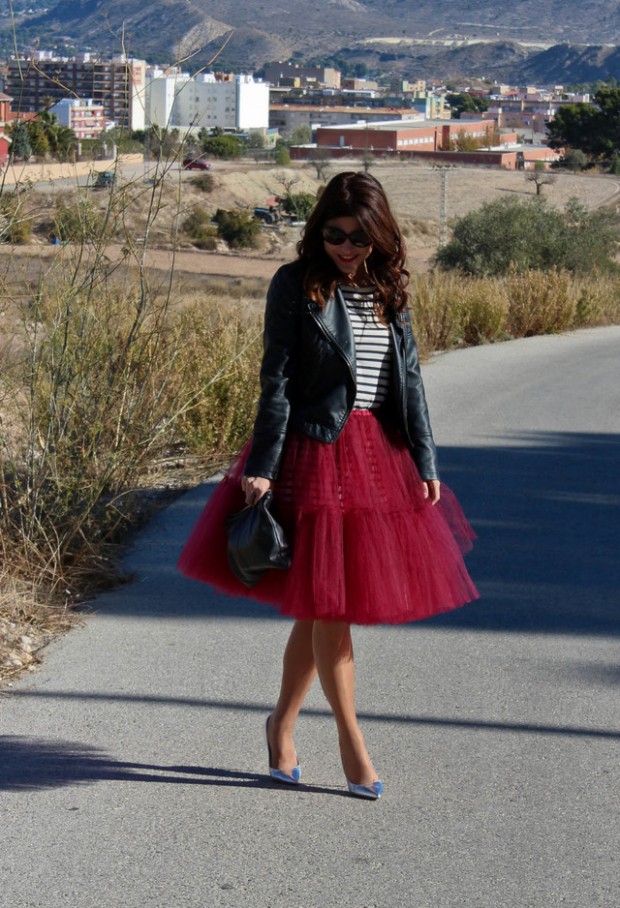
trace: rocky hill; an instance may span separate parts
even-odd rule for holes
[[[273,59],[332,62],[346,68],[358,64],[391,69],[409,76],[464,77],[483,76],[521,81],[535,77],[538,82],[578,82],[620,75],[617,50],[609,45],[620,41],[620,6],[601,0],[553,0],[545,5],[536,0],[516,0],[504,4],[489,0],[446,0],[439,9],[435,0],[266,0],[250,5],[234,0],[151,0],[147,5],[128,0],[49,0],[45,8],[39,0],[29,3],[18,20],[18,41],[23,47],[36,46],[73,51],[87,48],[109,52],[124,50],[130,55],[161,61],[186,60],[189,67],[208,66],[216,54],[222,66],[257,69]],[[0,19],[5,35],[10,22]]]

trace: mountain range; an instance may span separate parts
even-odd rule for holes
[[[407,78],[493,78],[506,81],[570,84],[620,76],[620,4],[596,0],[552,0],[544,5],[537,0],[514,0],[508,4],[495,0],[445,0],[440,6],[433,0],[261,0],[252,4],[238,0],[152,0],[144,5],[131,0],[48,0],[47,8],[40,0],[30,0],[17,19],[17,42],[24,50],[34,46],[68,52],[87,49],[109,53],[122,51],[155,62],[182,62],[189,69],[212,65],[214,57],[221,68],[256,70],[273,59],[332,64],[350,71],[390,70]],[[0,23],[6,34],[10,22],[5,17]]]

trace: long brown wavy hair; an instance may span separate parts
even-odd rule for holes
[[[304,290],[309,297],[324,307],[328,298],[332,296],[342,275],[325,251],[322,229],[327,221],[342,217],[354,217],[359,223],[362,230],[372,239],[372,251],[366,262],[369,280],[376,288],[376,304],[379,311],[386,316],[391,311],[400,311],[406,306],[408,297],[407,288],[409,273],[405,267],[406,249],[402,234],[392,213],[384,190],[379,181],[368,173],[351,171],[338,174],[332,178],[323,191],[305,226],[297,251],[305,271]]]

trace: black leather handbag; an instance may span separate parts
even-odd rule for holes
[[[267,491],[257,503],[231,515],[226,520],[226,525],[228,542],[227,551],[229,564],[236,577],[246,586],[253,587],[268,569],[287,569],[291,562],[291,553],[282,528],[271,511],[273,496],[272,491]]]

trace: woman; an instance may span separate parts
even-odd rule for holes
[[[330,180],[305,226],[296,261],[279,269],[270,286],[266,307],[260,401],[253,436],[214,493],[186,545],[178,566],[185,574],[237,595],[244,594],[276,605],[282,613],[296,618],[285,651],[280,696],[266,726],[270,774],[277,781],[296,785],[300,777],[292,732],[306,695],[317,674],[336,720],[342,762],[350,793],[373,800],[381,796],[382,786],[370,758],[356,717],[351,624],[406,623],[462,605],[478,596],[460,555],[471,546],[473,534],[452,493],[440,486],[436,455],[408,310],[404,241],[380,183],[368,173],[345,172]],[[226,566],[224,518],[244,502],[253,505],[269,490],[294,552],[289,571],[268,571],[251,591],[237,582]]]

